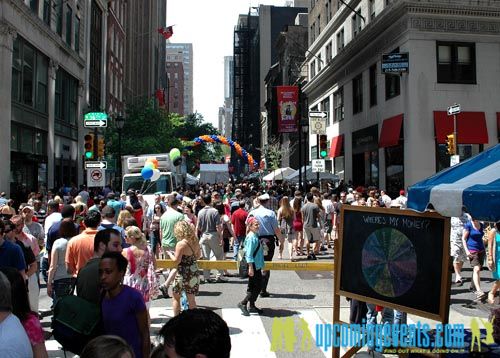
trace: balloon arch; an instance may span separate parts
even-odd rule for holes
[[[223,144],[235,149],[236,153],[248,162],[250,170],[256,169],[258,167],[258,163],[254,160],[252,155],[250,154],[236,142],[230,139],[223,136],[217,135],[204,135],[194,138],[194,146],[200,145],[205,142],[210,143],[218,143]]]

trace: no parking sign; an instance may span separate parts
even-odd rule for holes
[[[90,187],[104,187],[105,185],[105,170],[103,169],[96,168],[92,169],[87,169],[87,186]]]

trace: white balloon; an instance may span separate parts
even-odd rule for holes
[[[150,180],[151,180],[151,182],[157,181],[160,177],[161,174],[160,171],[161,170],[155,169],[153,170],[153,174]]]

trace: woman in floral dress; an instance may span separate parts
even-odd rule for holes
[[[124,279],[124,284],[136,289],[142,293],[146,305],[149,309],[151,300],[157,297],[159,293],[159,287],[157,278],[155,274],[156,265],[156,261],[151,249],[148,245],[145,236],[137,226],[130,226],[126,228],[126,240],[131,246],[123,250],[122,254],[129,262]]]
[[[176,223],[174,227],[174,234],[177,240],[175,253],[168,251],[170,257],[178,267],[177,274],[173,286],[173,307],[174,315],[180,314],[180,299],[183,290],[186,294],[190,310],[196,308],[195,296],[198,292],[199,286],[198,268],[197,261],[201,256],[201,250],[196,236],[194,227],[188,222],[183,220]]]

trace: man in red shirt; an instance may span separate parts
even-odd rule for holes
[[[231,221],[233,225],[234,235],[235,235],[235,239],[233,243],[234,259],[237,260],[239,248],[240,244],[243,244],[246,234],[246,224],[245,224],[248,214],[245,210],[245,206],[246,202],[242,199],[239,203],[239,207],[231,216]]]

